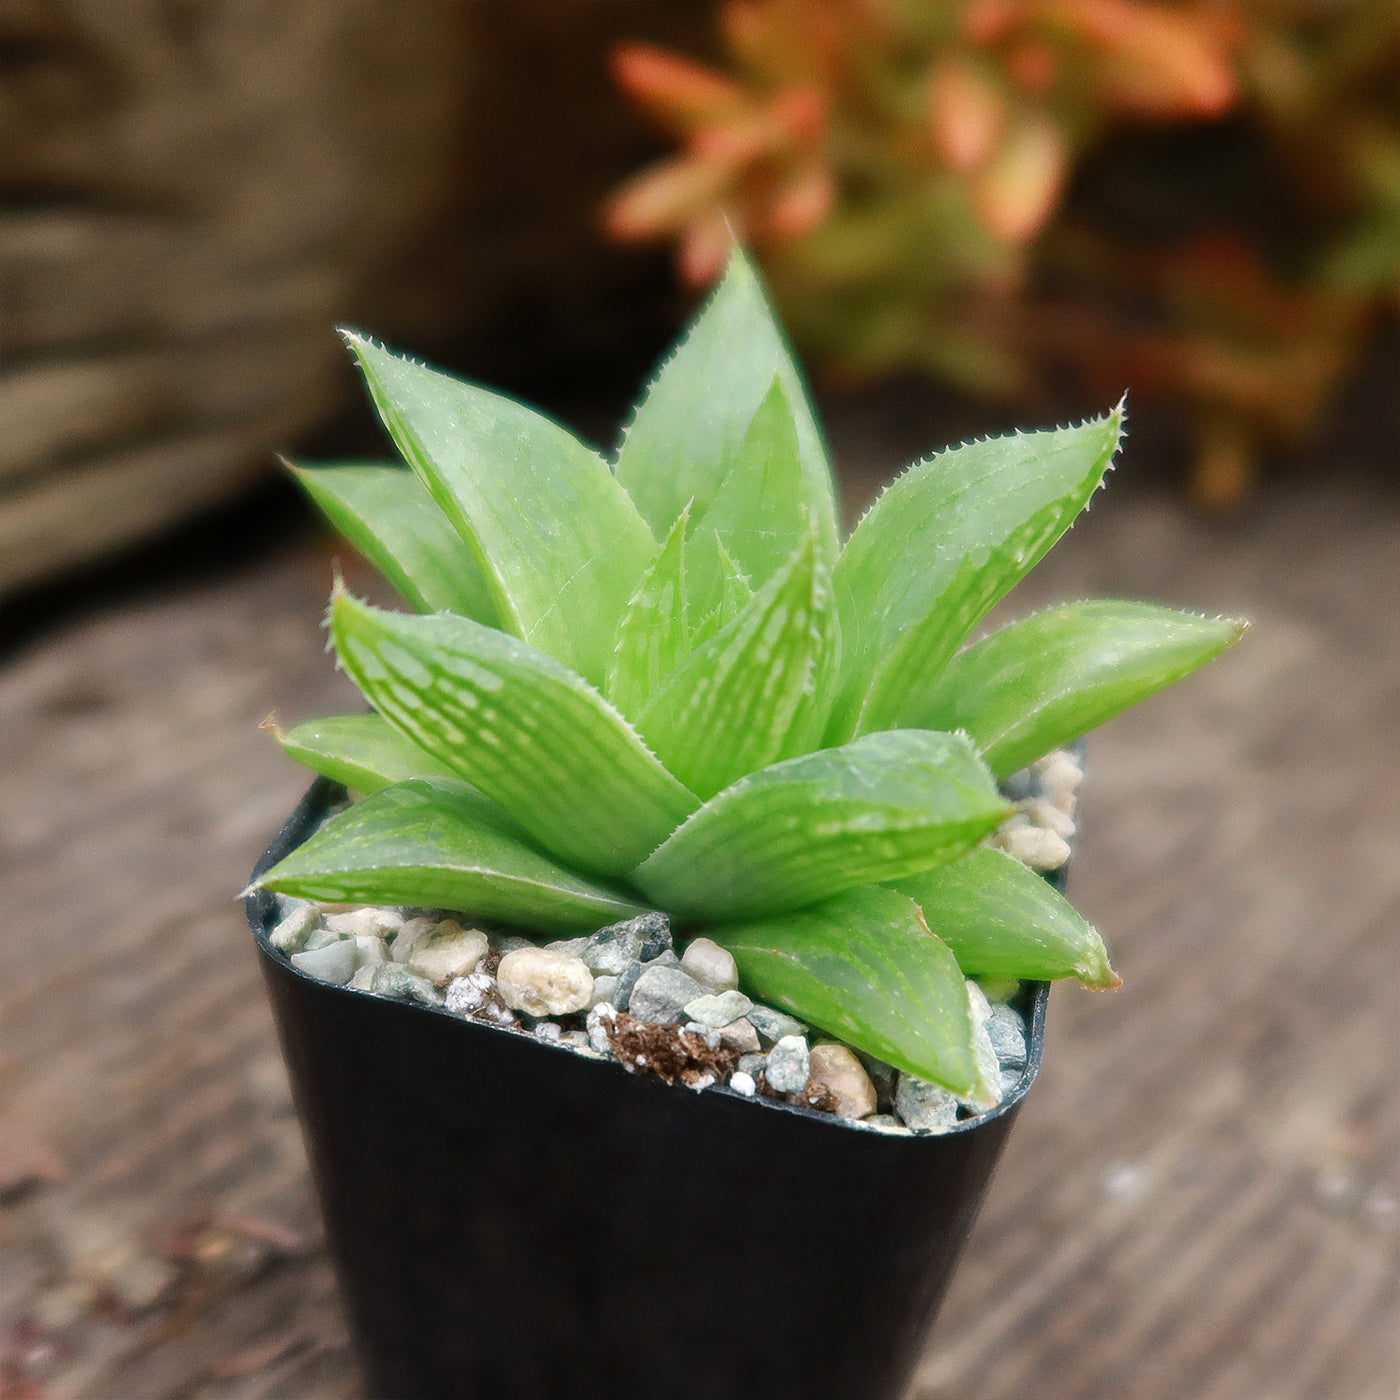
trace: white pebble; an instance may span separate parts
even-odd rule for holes
[[[739,979],[736,963],[733,954],[707,937],[698,937],[690,942],[681,958],[680,968],[694,979],[717,992],[723,992],[737,988]]]
[[[742,1071],[735,1071],[731,1076],[729,1083],[730,1087],[742,1095],[751,1096],[756,1092],[756,1082],[750,1075]]]
[[[610,1054],[611,1044],[607,1028],[617,1017],[616,1007],[611,1003],[603,1002],[589,1011],[586,1021],[586,1028],[590,1046],[599,1054]]]
[[[537,1038],[549,1042],[559,1042],[563,1036],[562,1028],[557,1022],[549,1021],[542,1021],[535,1025],[534,1034]]]

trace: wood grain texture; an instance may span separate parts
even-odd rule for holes
[[[1071,894],[1105,933],[1126,986],[1114,994],[1055,992],[1046,1065],[1024,1111],[910,1395],[917,1400],[1392,1400],[1396,1386],[1397,1086],[1393,1001],[1400,869],[1396,846],[1400,624],[1392,593],[1400,517],[1395,498],[1357,486],[1277,486],[1246,529],[1198,523],[1165,496],[1135,490],[1124,474],[1017,595],[1014,612],[1066,597],[1116,593],[1251,616],[1254,632],[1233,654],[1097,734]],[[223,579],[96,613],[13,658],[0,678],[0,760],[4,769],[3,1109],[61,1156],[67,1175],[4,1196],[1,1365],[54,1400],[338,1400],[359,1395],[275,1044],[234,891],[304,783],[255,727],[272,706],[288,721],[343,707],[349,687],[320,649],[328,553],[305,547]],[[160,1245],[177,1257],[164,1299],[144,1311],[99,1302],[102,1290],[141,1294],[130,1260],[160,1258]],[[252,1216],[306,1238],[306,1248],[251,1240],[227,1223]],[[193,1262],[169,1242],[177,1225],[202,1240]],[[63,1321],[76,1278],[95,1290]],[[844,455],[879,469],[882,457],[864,443]]]

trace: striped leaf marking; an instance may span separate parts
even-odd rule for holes
[[[577,674],[519,640],[451,614],[417,617],[383,611],[358,603],[340,589],[332,600],[330,636],[345,669],[379,713],[409,739],[484,792],[545,849],[582,869],[608,875],[623,874],[654,848],[699,802],[662,766],[623,717]]]

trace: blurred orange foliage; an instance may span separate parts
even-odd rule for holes
[[[1198,434],[1197,494],[1220,505],[1239,498],[1266,443],[1299,436],[1314,423],[1400,286],[1400,12],[1385,0],[865,0],[728,0],[718,11],[731,68],[722,73],[656,47],[624,42],[613,53],[615,80],[679,144],[676,154],[632,178],[606,207],[605,228],[620,241],[674,239],[683,280],[701,288],[716,275],[732,235],[759,253],[796,340],[830,377],[865,377],[912,366],[984,395],[1030,399],[1052,372],[1174,397],[1191,407]],[[1234,161],[1215,182],[1193,177],[1199,146],[1151,147],[1194,126],[1218,135]],[[1112,183],[1105,170],[1158,212],[1147,235],[1092,195]],[[1254,190],[1255,219],[1241,219],[1220,188]]]

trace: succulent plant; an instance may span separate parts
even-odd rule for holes
[[[984,841],[1016,811],[998,780],[1194,669],[1238,638],[1242,626],[1138,603],[1084,602],[1041,613],[966,644],[990,608],[1045,554],[1099,487],[1120,442],[1122,407],[1076,427],[977,441],[917,462],[885,491],[841,547],[831,473],[806,394],[750,263],[736,253],[719,287],[640,401],[613,463],[531,408],[419,365],[355,334],[347,337],[405,465],[351,464],[297,469],[306,490],[419,614],[368,607],[336,583],[327,619],[332,647],[373,711],[301,724],[278,736],[291,756],[363,795],[257,882],[306,899],[442,907],[548,934],[587,930],[655,908],[732,950],[746,989],[888,1063],[974,1099],[991,1093],[976,1059],[966,975],[1116,982],[1098,935],[1042,877]]]

